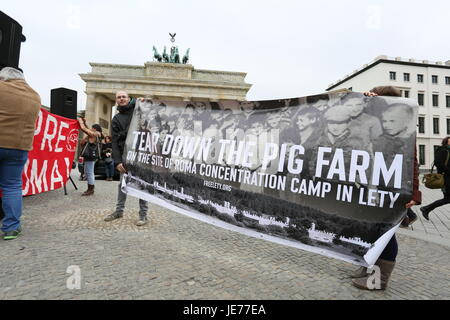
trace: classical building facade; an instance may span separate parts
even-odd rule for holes
[[[86,83],[86,92],[87,96],[85,116],[88,124],[99,123],[106,132],[110,132],[110,121],[113,115],[113,108],[115,104],[115,93],[119,90],[125,90],[133,97],[146,97],[156,99],[192,101],[201,100],[208,100],[212,102],[218,102],[224,100],[245,100],[247,92],[252,86],[245,82],[246,73],[196,69],[190,64],[147,62],[142,66],[96,63],[90,63],[92,68],[91,72],[79,75]]]
[[[417,124],[417,156],[422,169],[429,169],[434,159],[434,149],[440,145],[443,137],[450,135],[450,60],[446,62],[433,62],[425,60],[405,59],[400,57],[392,58],[385,56],[378,56],[372,62],[361,67],[328,87],[326,91],[340,89],[349,89],[353,91],[362,92],[368,91],[376,86],[394,86],[401,90],[403,96],[415,99],[419,105]]]

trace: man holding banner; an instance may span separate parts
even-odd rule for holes
[[[22,172],[25,164],[28,158],[28,153],[32,148],[33,139],[35,130],[35,124],[41,105],[40,96],[26,82],[23,75],[19,70],[5,66],[0,72],[0,184],[0,188],[3,193],[2,205],[5,216],[3,220],[2,230],[4,233],[4,240],[10,240],[15,239],[21,234],[21,228],[20,219],[22,212]]]
[[[112,145],[113,159],[117,169],[121,174],[118,190],[118,197],[115,211],[103,220],[107,222],[123,217],[123,212],[125,208],[125,204],[127,197],[126,193],[123,192],[121,187],[123,174],[127,172],[126,168],[123,163],[123,158],[126,138],[132,118],[135,107],[135,99],[131,100],[127,92],[119,91],[116,94],[117,109],[119,113],[115,115],[112,121]],[[147,216],[148,206],[147,201],[139,198],[139,204],[140,208],[139,215],[139,220],[136,225],[141,227],[147,223]]]

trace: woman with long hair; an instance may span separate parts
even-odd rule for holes
[[[84,159],[84,172],[87,178],[88,185],[88,189],[81,196],[89,196],[94,194],[95,180],[94,169],[95,163],[101,156],[101,152],[100,148],[103,137],[101,125],[95,123],[90,130],[86,125],[85,118],[78,118],[79,123],[82,131],[88,135],[82,140],[81,144],[83,149],[81,155]]]
[[[438,207],[445,205],[450,203],[450,147],[450,136],[446,136],[442,141],[441,146],[436,150],[434,164],[436,165],[438,173],[444,174],[444,186],[442,189],[443,195],[443,199],[438,200],[426,206],[420,208],[422,214],[426,220],[429,220],[429,213]]]

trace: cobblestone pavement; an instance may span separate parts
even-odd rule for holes
[[[381,292],[361,291],[351,285],[348,276],[356,267],[341,261],[239,234],[216,227],[170,211],[161,207],[151,206],[148,225],[139,228],[134,225],[138,216],[138,200],[129,196],[124,218],[107,223],[102,220],[114,208],[117,182],[96,181],[95,195],[87,198],[79,196],[86,187],[86,182],[76,182],[80,190],[75,191],[70,183],[67,187],[69,195],[65,196],[62,189],[24,198],[23,235],[14,241],[0,241],[0,299],[229,299],[450,299],[450,246],[422,240],[403,234],[399,235],[399,256],[388,290]],[[437,223],[438,219],[446,226],[448,214],[439,212],[428,222],[421,221],[424,227],[422,233],[432,233],[433,222],[443,239],[449,235]],[[81,273],[81,289],[68,290],[66,284],[71,274],[66,272],[68,267],[74,265],[79,266]],[[419,233],[419,222],[414,231],[405,229],[404,233]]]

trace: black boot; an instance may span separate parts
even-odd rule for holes
[[[429,221],[429,214],[431,210],[427,209],[427,207],[425,206],[423,207],[421,207],[420,210],[421,211],[424,218]]]

